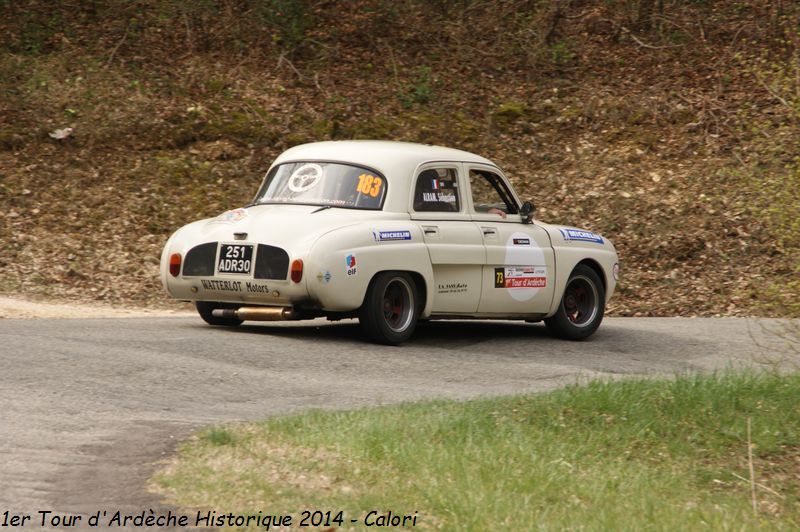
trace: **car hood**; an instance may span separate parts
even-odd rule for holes
[[[216,217],[198,221],[183,227],[174,237],[185,245],[192,245],[213,241],[233,241],[236,233],[246,233],[242,241],[266,243],[284,248],[310,244],[325,233],[362,221],[372,211],[360,211],[348,209],[331,208],[316,212],[321,207],[304,205],[258,205],[250,207],[234,209],[223,213]]]

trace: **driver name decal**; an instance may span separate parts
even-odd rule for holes
[[[423,201],[428,202],[456,203],[456,198],[455,194],[451,193],[439,192],[425,192],[421,195],[423,196]]]

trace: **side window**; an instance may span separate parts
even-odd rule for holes
[[[457,175],[456,170],[452,168],[438,168],[425,170],[419,174],[416,181],[413,205],[414,210],[418,212],[460,212]]]
[[[487,213],[501,211],[507,214],[517,214],[518,210],[506,185],[500,176],[494,173],[488,171],[471,169],[469,172],[470,185],[475,213]]]

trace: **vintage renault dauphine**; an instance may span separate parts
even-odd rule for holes
[[[619,269],[617,253],[611,241],[591,231],[543,223],[533,218],[534,208],[530,202],[521,203],[501,169],[486,158],[463,151],[436,146],[384,141],[329,141],[296,146],[282,153],[269,169],[252,203],[182,227],[167,240],[161,259],[161,280],[166,291],[177,299],[195,302],[199,314],[209,325],[236,326],[245,321],[358,318],[367,337],[379,343],[398,344],[411,338],[418,320],[479,318],[542,321],[558,337],[577,340],[590,336],[602,321],[606,303],[615,289]]]

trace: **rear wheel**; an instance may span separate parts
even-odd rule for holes
[[[587,338],[595,332],[603,319],[605,306],[605,292],[600,278],[593,269],[580,263],[572,272],[568,281],[561,301],[555,315],[545,319],[546,326],[551,333],[560,338],[571,340],[581,340]]]
[[[417,289],[413,280],[408,274],[401,272],[384,272],[377,275],[372,281],[369,287],[363,304],[359,312],[359,321],[362,328],[368,337],[375,342],[390,345],[396,345],[409,339],[413,334],[419,313],[419,307]]]
[[[197,301],[196,306],[198,313],[205,322],[211,325],[222,326],[239,326],[243,321],[236,318],[223,318],[215,317],[211,314],[214,309],[233,308],[238,308],[238,305],[215,302]]]

